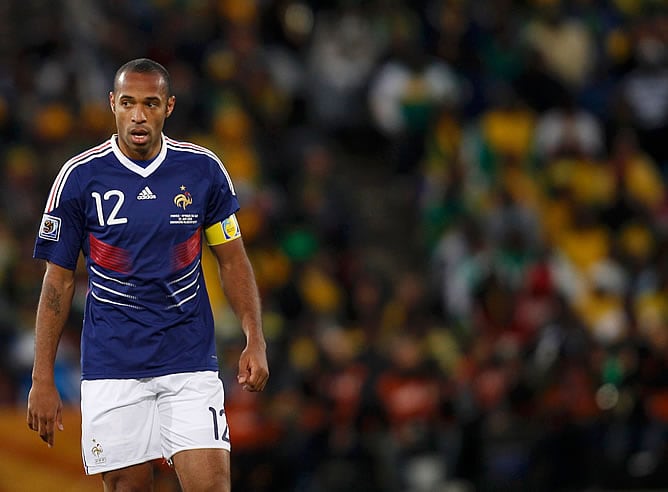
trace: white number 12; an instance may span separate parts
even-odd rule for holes
[[[101,226],[105,226],[105,221],[102,206],[102,198],[106,201],[115,196],[117,200],[112,209],[106,221],[106,225],[117,225],[127,223],[127,217],[116,217],[124,201],[124,195],[122,191],[118,190],[110,190],[105,193],[103,197],[97,192],[92,192],[91,194],[95,201],[99,225]]]

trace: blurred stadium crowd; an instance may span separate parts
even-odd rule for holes
[[[219,153],[233,177],[243,207],[239,219],[262,293],[272,375],[268,389],[261,395],[244,394],[235,383],[237,355],[243,342],[221,295],[213,290],[232,432],[235,490],[319,492],[440,492],[448,490],[570,490],[668,487],[668,195],[668,2],[639,0],[138,0],[83,2],[72,0],[11,0],[0,5],[0,404],[24,406],[30,378],[34,313],[44,266],[31,258],[35,233],[50,183],[65,159],[109,137],[114,128],[106,97],[116,68],[129,59],[147,55],[164,64],[172,74],[178,104],[165,129],[172,138],[193,140]],[[87,278],[82,271],[75,307],[59,353],[58,382],[65,402],[78,404],[79,329]]]

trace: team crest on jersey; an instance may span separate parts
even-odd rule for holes
[[[175,224],[188,225],[197,224],[200,216],[196,213],[172,213],[170,216],[170,224]],[[181,192],[174,197],[173,202],[177,207],[184,210],[193,203],[193,196],[186,190],[186,186],[182,185],[180,188]]]
[[[180,188],[182,192],[175,196],[173,201],[176,206],[185,210],[187,206],[192,205],[193,201],[192,195],[187,191],[186,192],[186,188],[183,184]]]
[[[54,241],[58,241],[60,233],[61,225],[61,219],[57,217],[52,216],[48,214],[44,214],[42,218],[41,224],[39,230],[39,237],[46,240]]]

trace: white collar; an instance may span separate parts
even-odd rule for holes
[[[111,146],[114,154],[121,164],[129,170],[145,178],[149,176],[159,167],[166,157],[167,148],[164,134],[161,134],[161,148],[159,153],[153,161],[145,168],[135,163],[124,154],[120,149],[117,142],[118,134],[113,134],[111,137]]]

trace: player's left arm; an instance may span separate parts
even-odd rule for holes
[[[218,244],[209,244],[219,263],[221,279],[224,293],[241,324],[242,329],[246,337],[246,346],[240,357],[238,379],[239,383],[248,391],[260,391],[264,389],[269,376],[269,372],[266,351],[266,343],[263,333],[261,315],[261,302],[251,263],[247,255],[241,236],[238,233],[235,237]]]

